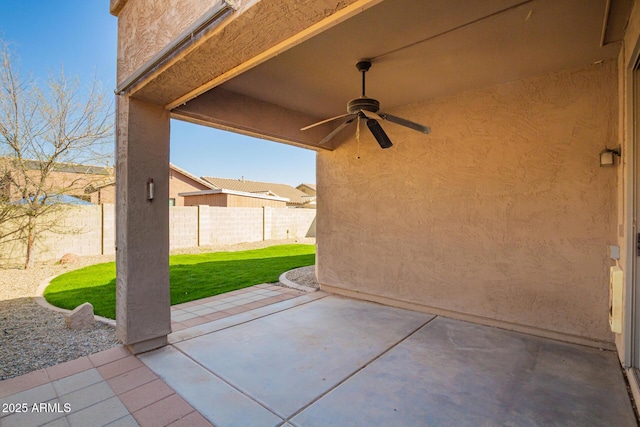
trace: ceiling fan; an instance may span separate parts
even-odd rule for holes
[[[358,98],[349,101],[347,105],[347,113],[318,122],[302,128],[301,132],[325,123],[340,119],[345,119],[345,121],[328,134],[319,144],[323,144],[330,140],[348,125],[357,119],[365,119],[367,126],[378,143],[383,149],[391,147],[393,144],[378,122],[380,120],[386,120],[391,122],[414,130],[426,134],[430,134],[430,128],[426,126],[389,114],[383,113],[379,113],[380,104],[377,100],[367,97],[365,93],[365,73],[371,68],[371,62],[368,60],[361,60],[356,64],[356,68],[362,73],[362,95]]]

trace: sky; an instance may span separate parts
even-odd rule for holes
[[[49,74],[58,74],[63,67],[67,76],[77,76],[87,85],[95,78],[101,82],[106,95],[112,97],[116,84],[117,18],[109,14],[109,0],[0,0],[0,39],[11,44],[12,51],[21,59],[20,70],[21,75],[31,75],[44,84]],[[287,145],[178,121],[172,119],[170,157],[171,162],[197,176],[211,176],[283,183],[296,186],[302,183],[315,183],[315,152]]]

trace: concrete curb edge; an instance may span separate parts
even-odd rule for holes
[[[319,288],[313,288],[306,286],[301,285],[294,282],[286,278],[286,274],[290,271],[292,271],[296,269],[292,269],[281,274],[278,281],[287,287],[293,288],[301,291],[308,292],[314,292],[319,291]]]
[[[39,305],[50,310],[64,314],[69,315],[72,311],[55,306],[47,302],[43,295],[44,291],[51,281],[60,275],[67,273],[65,272],[60,274],[49,277],[43,280],[39,285],[35,292],[34,299]],[[96,315],[94,315],[95,320],[99,322],[107,325],[114,328],[116,327],[116,322],[115,320]]]

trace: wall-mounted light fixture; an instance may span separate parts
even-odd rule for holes
[[[621,156],[621,147],[617,147],[619,148],[613,149],[606,148],[600,152],[600,166],[603,167],[613,166],[615,162],[614,161],[614,155]]]
[[[147,181],[147,198],[150,202],[151,201],[154,199],[154,183],[153,179],[149,178]]]

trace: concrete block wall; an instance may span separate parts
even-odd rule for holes
[[[102,204],[102,254],[106,254],[110,255],[115,254],[115,248],[116,244],[115,239],[115,204]]]
[[[169,240],[171,249],[194,247],[198,246],[198,207],[193,207],[175,206],[170,208],[169,213]]]
[[[206,246],[211,245],[212,233],[212,229],[211,206],[205,205],[197,205],[198,213],[198,246]]]
[[[55,226],[41,235],[41,239],[37,242],[39,258],[46,259],[58,259],[66,253],[72,253],[78,256],[92,256],[102,252],[102,206],[74,207],[64,210],[55,221]]]
[[[91,256],[101,254],[103,245],[102,206],[79,206],[75,207],[66,207],[39,218],[40,229],[38,233],[35,245],[34,257],[35,261],[58,259],[68,252],[80,256]],[[26,250],[26,243],[22,240],[5,242],[0,242],[0,263],[7,264],[23,263]],[[3,227],[10,228],[15,225],[4,223]]]
[[[263,208],[248,208],[210,207],[210,222],[211,226],[210,243],[215,245],[222,244],[231,244],[243,242],[251,242],[264,240],[263,231]]]
[[[221,245],[268,240],[292,239],[308,237],[315,237],[315,210],[265,207],[246,208],[204,206],[176,206],[170,208],[170,249],[215,245]],[[39,235],[36,245],[35,261],[57,260],[66,253],[72,253],[79,256],[91,256],[115,253],[115,206],[110,203],[105,205],[68,207],[60,211],[56,227]],[[23,241],[0,241],[0,265],[17,264],[24,262],[25,246]],[[0,227],[12,227],[9,223]]]
[[[273,222],[274,208],[270,207],[263,207],[263,237],[265,240],[272,239],[273,232],[272,231]]]
[[[316,213],[315,209],[285,209],[271,209],[271,213],[269,217],[271,223],[269,227],[270,233],[268,239],[291,239],[309,237],[315,237],[315,221]]]
[[[8,240],[0,244],[0,266],[9,265],[20,264],[24,263],[25,248],[23,244],[19,241],[12,240]]]

